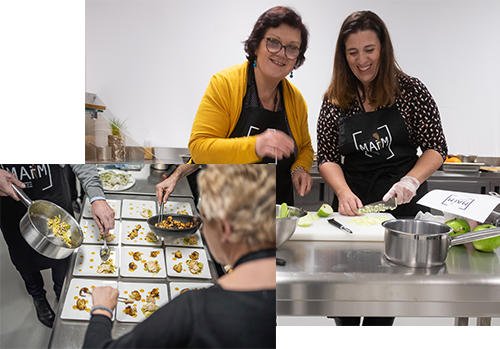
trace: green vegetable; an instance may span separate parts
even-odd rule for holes
[[[283,218],[287,217],[289,209],[288,208],[288,207],[286,203],[282,203],[280,213],[280,218]]]

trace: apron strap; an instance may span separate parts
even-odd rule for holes
[[[275,258],[276,256],[276,250],[274,247],[273,249],[259,250],[260,251],[251,252],[245,255],[238,260],[233,267],[234,270],[238,265],[254,260],[273,257]]]

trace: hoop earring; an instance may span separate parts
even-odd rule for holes
[[[293,69],[290,74],[290,78],[293,78]]]
[[[257,66],[256,59],[255,59],[253,63],[253,67],[256,67]]]

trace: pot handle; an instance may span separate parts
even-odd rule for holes
[[[466,243],[493,237],[500,236],[500,227],[495,228],[486,229],[474,232],[458,235],[451,237],[451,246],[458,245]]]
[[[35,201],[33,201],[25,194],[23,190],[16,185],[15,184],[11,184],[18,197],[23,203],[26,207],[29,207]]]

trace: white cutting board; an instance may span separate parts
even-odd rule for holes
[[[361,226],[347,223],[355,217],[343,216],[338,213],[334,213],[328,217],[322,217],[318,220],[313,222],[312,226],[306,227],[297,227],[290,240],[304,240],[327,241],[384,241],[384,229],[381,224],[370,226]],[[354,234],[348,234],[327,222],[328,219],[333,218],[351,230]],[[387,217],[388,219],[394,219],[395,217],[389,213],[370,213],[363,216],[378,217]]]

